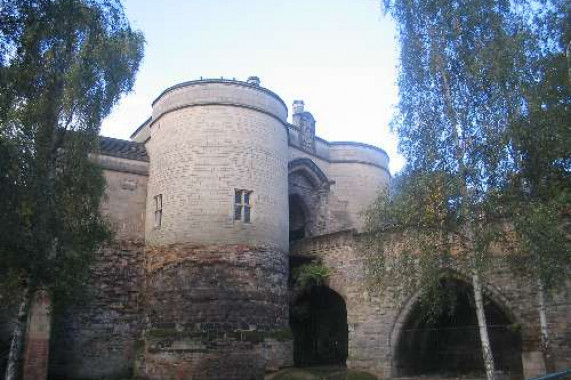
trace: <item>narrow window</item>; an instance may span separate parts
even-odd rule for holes
[[[251,217],[251,191],[235,189],[234,206],[234,220],[238,220],[242,221],[246,223],[250,223]]]
[[[249,223],[250,223],[250,207],[251,209],[250,200],[250,192],[244,192],[244,213],[243,217],[244,222]]]
[[[156,228],[160,227],[162,222],[162,194],[161,194],[154,196],[154,224]]]

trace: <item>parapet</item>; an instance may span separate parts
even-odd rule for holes
[[[165,113],[184,107],[210,105],[230,105],[251,108],[270,115],[285,123],[287,119],[288,111],[286,105],[278,95],[271,91],[259,86],[259,80],[246,82],[237,80],[219,79],[202,79],[178,84],[163,91],[153,103],[153,123]]]
[[[152,102],[153,108],[152,117],[145,121],[130,137],[134,141],[143,143],[147,141],[150,135],[148,129],[165,114],[188,107],[215,105],[233,106],[251,109],[264,113],[276,119],[285,126],[287,126],[288,109],[283,100],[275,93],[261,86],[259,78],[250,76],[246,82],[233,79],[201,79],[180,83],[166,89]]]
[[[348,163],[357,163],[368,164],[380,167],[388,171],[389,159],[388,154],[382,149],[375,146],[363,143],[344,141],[339,142],[329,142],[329,156],[330,162],[335,163],[345,162]]]
[[[372,165],[384,170],[389,176],[389,156],[383,149],[369,144],[357,142],[347,141],[329,142],[317,136],[314,137],[314,145],[313,149],[307,149],[308,144],[302,144],[302,140],[300,127],[294,124],[288,125],[289,135],[289,143],[291,147],[316,158],[316,159],[325,161],[329,164],[346,163]]]

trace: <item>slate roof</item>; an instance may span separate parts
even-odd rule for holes
[[[149,160],[144,144],[139,143],[127,140],[117,139],[103,136],[99,136],[100,145],[99,146],[99,154],[128,159],[148,162]]]

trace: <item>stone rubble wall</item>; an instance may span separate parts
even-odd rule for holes
[[[183,378],[204,379],[262,379],[266,371],[275,370],[292,364],[292,346],[288,323],[287,284],[288,265],[286,253],[269,249],[262,249],[239,245],[209,245],[176,244],[162,247],[147,247],[147,310],[148,324],[144,335],[145,339],[144,356],[138,367],[142,375],[150,379],[163,380]]]
[[[360,242],[362,235],[357,235],[351,230],[302,240],[292,245],[291,254],[319,258],[331,271],[329,286],[344,298],[347,309],[347,319],[349,331],[349,356],[347,362],[349,368],[372,372],[384,378],[395,376],[394,359],[400,331],[415,303],[415,295],[399,299],[393,297],[390,289],[380,292],[372,290],[367,285],[366,269],[363,258],[363,246]],[[520,326],[523,344],[522,361],[525,378],[538,376],[543,368],[543,361],[539,346],[539,318],[537,310],[537,295],[533,280],[516,274],[504,263],[498,262],[486,277],[484,289],[485,294],[502,308],[511,319]],[[566,279],[566,285],[550,299],[547,310],[555,365],[559,371],[571,366],[571,282]]]
[[[90,282],[86,287],[84,296],[73,304],[67,306],[65,310],[55,310],[50,349],[50,375],[55,378],[113,378],[128,377],[132,374],[144,320],[143,296],[144,284],[144,220],[146,200],[148,163],[101,155],[93,158],[102,166],[106,184],[105,194],[101,206],[101,212],[106,218],[114,234],[113,241],[96,252]]]
[[[48,376],[49,346],[50,342],[51,318],[51,299],[47,291],[37,291],[32,297],[28,314],[28,320],[24,347],[22,373],[21,380],[46,380]]]
[[[129,377],[132,373],[143,321],[143,310],[144,268],[143,264],[144,248],[143,244],[120,242],[101,249],[93,267],[92,281],[87,288],[86,293],[82,300],[62,311],[55,310],[50,349],[50,375],[55,378],[69,378],[88,379]]]

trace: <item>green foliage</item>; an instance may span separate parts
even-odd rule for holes
[[[408,296],[420,289],[420,301],[429,318],[451,312],[457,295],[451,287],[444,286],[443,278],[457,276],[458,272],[470,274],[473,268],[478,264],[480,271],[489,264],[490,246],[496,238],[496,229],[494,225],[483,220],[471,224],[478,233],[470,236],[464,227],[470,221],[462,214],[461,193],[461,181],[448,173],[440,172],[405,171],[396,176],[391,191],[379,197],[367,213],[366,224],[367,230],[365,252],[369,274],[368,278],[370,286],[375,290],[389,290],[392,295],[399,299]],[[476,263],[475,258],[479,258],[482,262]]]
[[[325,285],[330,275],[330,269],[320,263],[310,263],[298,267],[293,270],[292,276],[294,280],[294,285],[296,290],[300,291],[305,290],[313,286],[318,286]]]
[[[367,215],[369,271],[374,284],[393,282],[406,291],[421,286],[426,300],[438,301],[441,274],[451,268],[466,273],[483,275],[492,263],[498,242],[517,245],[521,255],[527,246],[528,257],[549,257],[540,267],[548,273],[569,264],[569,250],[561,244],[562,215],[569,212],[569,196],[571,102],[565,48],[571,39],[570,12],[564,1],[444,0],[383,0],[385,9],[396,21],[401,45],[398,112],[392,124],[400,139],[399,149],[407,159],[407,166],[395,179],[395,187],[379,198]]]
[[[317,380],[321,378],[313,374],[305,369],[299,368],[290,368],[282,370],[272,377],[273,380]]]
[[[558,197],[544,201],[536,200],[519,202],[512,207],[512,219],[514,226],[514,237],[511,242],[512,254],[509,258],[512,266],[525,273],[531,273],[535,278],[539,278],[546,290],[557,289],[564,285],[571,262],[571,237],[568,232],[569,226],[569,216],[564,214],[569,212],[569,200]]]
[[[369,373],[362,371],[349,371],[346,376],[346,380],[376,380],[379,379],[375,376]]]
[[[148,330],[144,333],[146,338],[161,340],[185,340],[183,339],[200,340],[206,342],[218,340],[226,340],[231,339],[239,341],[245,341],[253,343],[259,343],[265,341],[266,339],[275,340],[282,342],[286,341],[290,341],[294,338],[290,329],[276,329],[267,331],[249,330],[221,331],[215,330],[211,331],[205,330],[178,330],[174,329],[156,329]]]
[[[562,1],[545,2],[544,8],[531,10],[528,19],[533,24],[534,48],[528,51],[528,80],[522,82],[522,103],[525,107],[509,126],[509,133],[516,169],[511,173],[511,178],[503,190],[503,210],[506,217],[513,222],[514,233],[510,242],[513,249],[510,262],[518,269],[531,274],[541,282],[546,291],[558,288],[562,283],[571,264],[570,236],[568,230],[571,195],[570,179],[571,169],[571,56],[571,50],[567,50],[571,45],[571,8]]]
[[[385,9],[396,19],[401,46],[398,113],[392,124],[400,139],[399,149],[407,158],[407,166],[397,178],[396,190],[377,202],[369,213],[368,227],[371,232],[367,256],[373,285],[396,283],[395,295],[420,288],[423,307],[433,317],[452,308],[453,299],[443,285],[442,276],[451,270],[471,276],[487,378],[494,379],[493,358],[485,325],[481,285],[488,268],[500,259],[507,259],[537,279],[541,297],[561,279],[565,279],[571,263],[568,232],[563,230],[571,206],[569,194],[569,175],[571,171],[571,91],[571,59],[564,54],[571,54],[571,10],[565,0],[384,0]],[[542,330],[542,344],[547,352],[547,336]]]
[[[75,293],[86,281],[93,251],[108,237],[107,228],[99,213],[99,203],[103,194],[104,182],[99,168],[89,160],[88,153],[97,151],[100,123],[123,93],[131,91],[143,52],[143,36],[138,32],[133,32],[124,16],[120,1],[80,0],[33,1],[6,0],[0,10],[0,131],[0,212],[4,216],[0,222],[0,256],[3,264],[0,270],[4,285],[26,286],[32,289],[42,287],[53,291],[55,302],[63,302]]]
[[[274,380],[351,380],[376,380],[377,377],[369,373],[362,371],[356,371],[333,366],[324,366],[320,367],[290,368],[282,370],[270,378]]]

